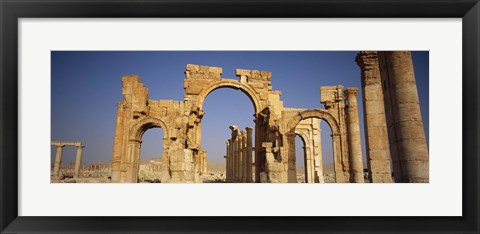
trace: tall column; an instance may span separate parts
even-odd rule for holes
[[[202,151],[203,163],[203,173],[208,173],[208,163],[206,157],[206,152],[204,151]]]
[[[231,138],[230,141],[230,160],[230,178],[229,182],[234,182],[234,180],[235,174],[234,176],[235,170],[235,160],[234,147],[234,143],[235,143],[233,138]]]
[[[243,144],[243,136],[242,131],[239,130],[238,133],[238,146],[239,164],[239,168],[238,166],[239,174],[239,182],[244,182],[244,165]]]
[[[234,180],[234,163],[235,159],[234,150],[234,141],[233,136],[230,140],[229,138],[230,144],[229,148],[230,158],[230,164],[229,168],[230,172],[230,177],[229,182],[233,182]]]
[[[303,148],[304,156],[303,154],[304,162],[305,183],[314,183],[314,168],[312,164],[312,149],[311,144],[307,143],[307,141],[309,141],[308,137],[306,140],[305,138],[306,143],[305,144]]]
[[[254,159],[255,167],[254,165],[255,175],[255,183],[260,183],[260,173],[265,170],[264,167],[265,162],[264,164],[265,159],[264,157],[265,153],[261,153],[262,149],[261,144],[262,146],[261,140],[263,137],[264,131],[261,130],[263,129],[261,126],[258,115],[256,114],[254,115],[255,129],[255,141],[254,145],[255,149],[255,156],[254,154],[255,160]]]
[[[74,178],[79,178],[80,173],[80,169],[82,158],[82,153],[84,146],[82,145],[78,146],[77,145],[77,149],[75,165]]]
[[[363,165],[361,145],[360,138],[360,131],[358,113],[358,107],[357,100],[358,88],[348,88],[344,91],[345,97],[348,102],[348,106],[346,109],[346,119],[348,139],[348,143],[350,158],[349,157],[350,167],[350,182],[362,183],[364,182],[363,169]]]
[[[235,178],[235,162],[236,158],[235,153],[235,141],[233,137],[230,140],[230,153],[231,157],[230,166],[230,182],[234,182]]]
[[[335,181],[337,183],[347,183],[348,181],[344,176],[342,169],[341,154],[342,152],[340,144],[341,140],[340,139],[340,134],[338,134],[332,133],[332,142],[333,148],[332,146],[334,167]]]
[[[237,147],[237,138],[236,140],[237,134],[237,126],[233,125],[229,126],[229,127],[231,131],[230,147],[231,161],[231,177],[230,182],[237,182],[237,169],[237,151],[236,153]]]
[[[242,182],[247,182],[248,164],[248,160],[247,151],[248,153],[247,146],[247,134],[246,130],[243,130],[242,133],[242,171]]]
[[[242,175],[241,179],[242,183],[245,183],[247,180],[247,169],[246,164],[247,160],[246,154],[247,154],[245,145],[247,144],[247,132],[244,130],[239,133],[242,135],[240,146],[240,151],[242,155],[242,163],[240,167],[240,170],[242,170]]]
[[[236,150],[235,148],[236,154],[236,172],[237,177],[236,178],[236,182],[241,182],[241,154],[240,150],[241,144],[241,135],[239,134],[238,133],[235,140],[236,144]]]
[[[230,178],[230,171],[231,173],[230,166],[231,157],[230,152],[230,140],[227,140],[226,145],[226,182],[229,182]]]
[[[382,83],[385,88],[384,93],[384,97],[386,105],[388,132],[394,167],[395,182],[429,183],[429,161],[428,150],[420,107],[412,59],[410,51],[389,51],[387,52],[378,52]]]
[[[314,157],[315,171],[316,174],[315,179],[315,183],[324,183],[323,168],[323,160],[322,149],[321,136],[321,132],[320,123],[318,126],[317,136],[314,135],[314,140],[313,140],[315,159]]]
[[[363,99],[365,135],[367,160],[367,165],[369,173],[369,180],[373,183],[392,183],[390,160],[389,155],[389,151],[383,94],[381,78],[377,52],[373,51],[360,51],[356,57],[356,61],[361,70],[361,80]]]
[[[233,149],[235,153],[235,182],[237,182],[239,181],[239,177],[240,173],[238,169],[238,167],[240,163],[240,155],[238,153],[238,145],[239,147],[238,140],[238,136],[235,136],[235,148]]]
[[[56,156],[54,164],[53,177],[55,178],[59,178],[60,174],[60,170],[62,158],[62,153],[64,145],[56,145]]]

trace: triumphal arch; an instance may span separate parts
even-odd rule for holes
[[[319,166],[319,158],[314,158],[321,150],[318,144],[305,134],[315,133],[316,124],[303,124],[308,119],[323,119],[331,126],[333,135],[335,175],[337,182],[363,182],[363,168],[361,164],[361,152],[359,142],[347,140],[359,136],[356,100],[357,92],[355,88],[343,90],[343,86],[321,87],[321,102],[325,105],[325,109],[309,109],[285,108],[280,98],[282,92],[272,89],[271,80],[272,72],[252,70],[236,69],[237,79],[222,78],[222,68],[188,64],[186,67],[184,83],[185,92],[183,101],[149,99],[148,90],[141,82],[139,76],[126,76],[122,77],[123,87],[123,100],[117,104],[117,113],[112,164],[112,182],[137,182],[140,158],[140,146],[143,133],[150,128],[162,128],[164,132],[161,182],[199,182],[199,175],[205,171],[206,159],[206,152],[201,149],[201,137],[203,110],[203,103],[208,94],[216,89],[226,87],[240,90],[248,96],[254,105],[255,133],[254,143],[250,150],[254,150],[254,159],[246,160],[244,164],[254,161],[254,166],[250,163],[246,166],[255,176],[247,181],[235,181],[239,182],[296,182],[295,145],[295,136],[300,134],[304,141],[308,141],[308,174],[310,182],[323,180]],[[227,160],[235,154],[226,155]],[[356,128],[349,131],[347,127]]]
[[[334,173],[336,183],[364,182],[364,170],[361,147],[357,97],[358,88],[345,88],[341,85],[320,87],[320,102],[324,108],[307,109],[284,107],[280,91],[271,89],[272,73],[265,71],[236,69],[237,79],[222,78],[222,68],[188,64],[185,71],[184,86],[184,97],[182,101],[149,99],[148,90],[137,76],[123,76],[123,100],[118,102],[112,161],[112,171],[111,182],[138,182],[141,140],[144,132],[151,128],[162,128],[164,132],[161,174],[161,182],[188,183],[200,182],[200,175],[206,171],[206,152],[201,149],[202,131],[203,103],[208,94],[217,89],[226,87],[240,90],[249,97],[255,108],[254,118],[255,126],[243,130],[231,125],[232,137],[226,141],[226,182],[263,182],[267,183],[282,182],[297,183],[296,172],[295,135],[300,136],[304,143],[306,179],[307,183],[323,182],[323,176],[319,121],[323,120],[330,126],[332,134]],[[428,154],[419,107],[410,52],[388,52],[360,51],[356,60],[361,69],[364,114],[368,172],[370,182],[393,183],[392,171],[396,182],[428,182]],[[411,112],[400,112],[405,104]],[[390,141],[391,157],[388,151]],[[391,159],[393,163],[393,171],[390,165]],[[408,95],[401,94],[408,91]]]

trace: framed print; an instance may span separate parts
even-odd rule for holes
[[[1,1],[1,72],[1,233],[53,232],[135,233],[150,232],[433,232],[478,233],[478,107],[479,1],[375,1],[312,1],[304,2],[282,1],[239,2],[231,1],[46,1]],[[222,135],[214,135],[216,123]]]

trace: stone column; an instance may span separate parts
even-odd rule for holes
[[[379,62],[381,70],[381,77],[384,88],[385,109],[387,114],[387,120],[388,132],[394,168],[395,182],[429,183],[429,161],[428,150],[420,107],[412,59],[410,51],[387,51],[385,52],[378,52]]]
[[[247,131],[245,130],[243,131],[242,132],[242,150],[243,168],[243,173],[242,182],[247,182],[248,175],[248,159],[247,152],[248,154],[247,139]]]
[[[296,174],[296,151],[295,138],[295,134],[286,134],[285,140],[284,143],[286,140],[288,147],[288,157],[285,163],[286,163],[287,169],[287,179],[288,183],[297,183]]]
[[[314,138],[314,155],[315,172],[316,174],[315,179],[315,183],[324,183],[323,166],[322,144],[321,141],[321,129],[319,124],[318,133],[316,138],[316,142]]]
[[[234,169],[235,162],[234,147],[234,141],[232,137],[230,140],[229,153],[230,151],[230,167],[229,165],[230,173],[230,177],[229,182],[233,182],[234,180],[235,167]]]
[[[82,153],[84,146],[82,145],[78,146],[77,145],[77,149],[75,165],[74,178],[79,178],[80,173],[80,169],[82,158]]]
[[[378,59],[377,52],[373,51],[360,51],[356,57],[356,61],[361,70],[361,80],[363,99],[365,133],[367,164],[370,182],[375,183],[392,183],[391,171],[388,142],[382,84]]]
[[[226,182],[229,182],[230,178],[230,171],[231,173],[230,166],[231,157],[230,154],[230,140],[227,140],[226,145]]]
[[[304,164],[305,182],[308,183],[314,183],[314,168],[312,164],[312,150],[310,146],[311,144],[306,143],[303,148],[304,156],[303,154],[304,160]],[[307,141],[309,141],[309,139],[304,140]]]
[[[361,145],[360,138],[360,131],[358,113],[357,96],[358,92],[358,88],[349,88],[345,90],[345,97],[348,102],[348,106],[346,109],[346,119],[348,139],[349,152],[350,156],[349,160],[350,164],[350,182],[362,183],[364,182],[363,169],[363,165]]]
[[[242,144],[242,133],[241,135],[239,130],[237,136],[236,140],[236,144],[235,144],[237,147],[236,152],[237,150],[237,165],[235,169],[236,171],[237,169],[237,178],[236,182],[242,182]]]
[[[235,136],[234,141],[234,161],[234,169],[235,173],[234,182],[238,182],[239,180],[239,172],[238,168],[239,164],[239,160],[238,147],[239,147],[238,142],[238,136]]]
[[[54,164],[53,177],[55,178],[59,178],[60,174],[60,171],[62,159],[62,153],[64,145],[56,145],[56,155]]]
[[[236,163],[235,146],[235,139],[232,137],[230,141],[230,152],[231,156],[230,167],[230,182],[234,182],[235,180],[235,175],[236,171],[235,169]]]
[[[202,173],[208,173],[208,163],[206,157],[206,152],[204,151],[202,151]]]
[[[140,151],[141,141],[137,140],[130,140],[128,144],[127,153],[127,157],[128,161],[126,161],[130,164],[127,169],[126,174],[125,182],[130,183],[137,183],[138,181],[139,166],[140,156]],[[96,164],[95,166],[95,170],[98,170],[98,166]]]
[[[234,151],[235,143],[233,137],[230,140],[230,150],[229,148],[231,158],[230,159],[230,178],[229,182],[233,182],[235,177],[235,156]]]
[[[238,131],[238,171],[238,182],[242,183],[243,182],[244,182],[245,175],[244,174],[244,167],[245,169],[244,162],[245,160],[243,154],[243,135],[241,131]]]
[[[256,184],[261,182],[260,177],[260,173],[265,170],[265,153],[261,153],[262,149],[261,144],[262,146],[261,140],[263,136],[264,132],[262,129],[258,116],[258,114],[254,114],[255,130],[255,147],[255,163],[254,169],[255,171],[255,180]]]
[[[342,157],[341,136],[338,134],[332,133],[333,154],[334,158],[333,160],[334,162],[334,166],[335,182],[338,183],[346,183],[348,182],[348,178],[346,178],[344,172],[343,174]]]

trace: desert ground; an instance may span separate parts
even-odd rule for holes
[[[60,183],[110,183],[111,168],[110,163],[104,162],[95,162],[86,165],[81,170],[80,174],[81,174],[80,178],[74,178],[73,173],[73,165],[69,165],[61,169],[61,175],[59,179],[51,182]],[[139,172],[139,183],[160,183],[161,174],[160,170],[161,166],[161,157],[154,157],[141,160]],[[207,173],[201,174],[201,179],[203,183],[225,183],[226,175],[225,170],[226,172],[225,162],[211,162],[207,161]],[[335,183],[333,164],[323,164],[324,172],[324,177],[325,183]],[[304,167],[297,167],[297,179],[298,183],[305,183]],[[365,174],[365,179],[367,180],[367,174]]]

